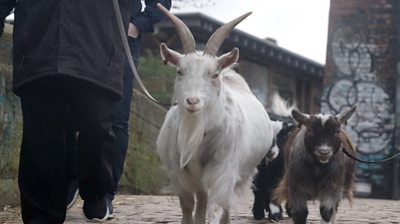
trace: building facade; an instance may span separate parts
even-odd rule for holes
[[[255,37],[239,30],[235,29],[231,33],[222,44],[218,55],[228,52],[235,47],[239,47],[240,53],[239,65],[241,73],[249,84],[251,89],[260,101],[268,108],[272,94],[277,91],[287,100],[296,102],[300,110],[309,113],[315,113],[320,111],[320,100],[322,92],[322,85],[323,65],[282,48],[277,45],[275,41],[266,39],[266,40]],[[200,13],[192,13],[190,14],[178,14],[177,16],[181,18],[193,33],[199,51],[203,49],[208,39],[216,29],[220,27],[222,23]],[[153,49],[155,54],[159,54],[159,46],[161,42],[166,43],[169,48],[182,52],[180,40],[176,33],[174,26],[168,20],[159,24],[156,29],[156,33],[145,38],[144,48]]]
[[[398,0],[367,0],[361,4],[359,0],[332,0],[330,9],[326,67],[280,47],[272,40],[264,40],[238,30],[233,30],[221,46],[220,54],[230,51],[234,47],[238,47],[240,51],[240,57],[239,61],[241,73],[249,84],[252,90],[261,102],[268,108],[272,94],[277,91],[286,99],[296,102],[300,110],[307,113],[315,113],[320,112],[336,114],[349,107],[357,105],[357,113],[349,122],[347,128],[357,148],[357,156],[365,160],[377,160],[385,158],[399,151],[400,123],[396,119],[400,114],[400,91],[396,91],[400,85],[398,76],[399,58],[399,32],[400,22],[399,15],[400,9]],[[400,157],[388,162],[368,164],[356,162],[356,171],[357,181],[356,194],[367,197],[399,199]],[[198,49],[202,49],[210,36],[222,23],[199,13],[177,14],[188,26],[194,35]],[[159,44],[164,41],[172,50],[181,50],[181,43],[171,22],[167,21],[160,24],[157,28],[156,34],[146,38],[145,48],[154,50],[155,54],[159,54]]]

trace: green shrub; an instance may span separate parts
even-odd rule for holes
[[[153,143],[146,142],[138,136],[136,130],[133,130],[135,120],[135,116],[131,116],[130,128],[131,126],[128,152],[125,161],[124,173],[120,182],[121,188],[121,192],[139,194],[159,194],[162,187],[166,181],[165,173],[161,170],[160,162],[153,146],[155,144]]]
[[[22,118],[19,100],[17,96],[12,93],[12,76],[11,53],[12,46],[11,45],[11,35],[6,32],[0,41],[0,116],[0,179],[16,179],[18,170],[19,156],[20,146],[22,134]]]

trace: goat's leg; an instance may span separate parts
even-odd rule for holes
[[[268,218],[269,220],[278,221],[282,219],[282,209],[281,205],[277,202],[273,200],[272,196],[273,186],[269,185],[267,185],[266,188],[266,194],[265,198],[266,208],[265,208],[268,213]]]
[[[286,212],[289,218],[293,217],[292,216],[290,212],[291,212],[291,208],[288,202],[286,202],[285,205]]]
[[[220,224],[220,221],[222,217],[223,213],[223,209],[221,206],[214,202],[209,202],[207,206],[207,211],[208,223],[211,224]]]
[[[223,211],[222,218],[221,216],[220,224],[229,224],[230,222],[230,213],[229,209],[225,209],[224,207]]]
[[[320,208],[321,220],[321,224],[335,224],[336,222],[336,212],[337,212],[335,208],[329,208],[321,205]]]
[[[237,183],[234,170],[226,169],[219,170],[213,170],[212,172],[208,173],[206,185],[208,190],[207,192],[208,194],[207,215],[209,224],[229,223],[230,218],[229,210],[232,204],[237,198],[239,193],[243,192],[243,188],[241,183]],[[250,179],[242,182],[244,183],[251,183]],[[247,184],[244,186],[249,187]]]
[[[209,198],[208,204],[207,205],[207,209],[208,223],[211,224],[229,224],[230,222],[230,216],[229,207],[226,207],[222,205],[216,201]]]
[[[195,214],[195,220],[194,218],[195,224],[205,224],[206,222],[206,218],[207,200],[207,194],[203,191],[198,191],[200,192],[196,192],[196,198],[197,200]]]
[[[331,220],[331,224],[336,224],[336,218],[337,210],[335,210],[332,215]]]
[[[278,221],[283,219],[282,212],[282,208],[280,204],[276,202],[272,201],[269,204],[269,212],[268,216],[269,220],[271,220]]]
[[[193,212],[195,200],[194,201],[194,196],[192,193],[188,192],[182,192],[178,194],[178,195],[183,216],[182,219],[182,224],[193,224]]]
[[[260,191],[262,190],[254,190],[254,201],[252,211],[254,220],[264,220],[265,218],[265,212],[266,206],[265,195]]]
[[[254,201],[252,211],[254,220],[264,220],[265,216],[266,203],[265,196],[263,189],[262,189],[257,188],[253,190],[254,196]]]
[[[321,197],[320,202],[321,200],[320,206],[321,224],[335,224],[336,222],[336,216],[337,210],[341,196],[340,192],[339,194],[328,194],[325,196]]]
[[[265,210],[269,207],[267,207],[269,203],[269,198],[267,198],[266,193],[267,188],[266,183],[267,181],[266,176],[267,172],[265,159],[264,158],[258,166],[257,165],[258,172],[255,177],[253,181],[254,189],[253,187],[254,201],[252,211],[254,220],[264,220],[265,218]]]
[[[293,195],[292,198],[294,199],[291,204],[290,212],[292,220],[293,220],[294,224],[306,224],[307,216],[308,216],[307,199],[306,199],[299,195]]]

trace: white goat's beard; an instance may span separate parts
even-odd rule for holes
[[[178,144],[178,150],[180,154],[180,168],[184,167],[190,162],[192,158],[198,151],[198,149],[203,139],[204,134],[206,125],[206,119],[205,114],[202,110],[199,114],[192,114],[185,111],[181,111],[181,113],[177,138]]]

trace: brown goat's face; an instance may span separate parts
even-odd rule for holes
[[[341,144],[338,135],[340,131],[340,124],[336,118],[332,116],[322,116],[319,115],[315,116],[310,116],[309,123],[306,127],[307,128],[304,139],[304,143],[307,150],[310,153],[322,164],[328,163],[331,158],[340,148]]]
[[[305,126],[306,130],[304,137],[304,143],[307,151],[318,161],[322,164],[328,163],[332,157],[334,155],[338,152],[341,146],[341,141],[339,135],[341,129],[341,125],[346,123],[351,116],[354,112],[356,108],[354,107],[348,111],[335,116],[336,115],[324,115],[320,114],[316,115],[310,115],[301,113],[296,110],[292,111],[293,118],[300,124]]]

